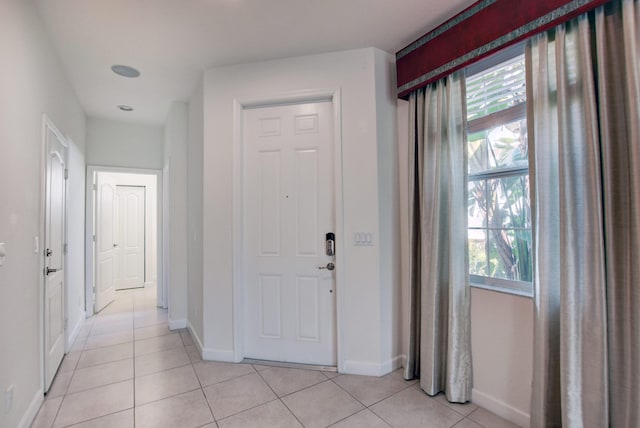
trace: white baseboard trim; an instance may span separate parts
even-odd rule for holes
[[[239,362],[234,357],[234,350],[225,350],[209,348],[204,348],[202,351],[202,356],[203,360],[213,361],[230,362]]]
[[[509,421],[522,427],[530,427],[530,415],[494,397],[472,388],[472,403],[484,408]]]
[[[76,340],[81,329],[85,322],[86,318],[86,311],[82,311],[81,315],[78,321],[74,327],[73,325],[73,329],[70,335],[68,336],[66,346],[66,350],[68,353],[68,350],[72,347]]]
[[[377,377],[385,375],[402,366],[404,356],[400,355],[381,363],[362,361],[356,361],[348,360],[344,362],[343,369],[343,373],[348,374],[372,376],[377,376]]]
[[[39,389],[34,396],[25,413],[18,424],[18,428],[29,428],[35,419],[40,408],[44,400],[44,393],[42,389]]]
[[[197,348],[200,355],[202,356],[203,350],[203,346],[201,338],[198,336],[196,332],[191,323],[187,320],[187,328],[191,335],[194,340],[196,347]]]
[[[169,319],[169,329],[172,330],[183,329],[187,327],[187,320],[185,319],[175,320]]]

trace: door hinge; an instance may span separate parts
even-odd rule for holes
[[[96,236],[95,233],[92,237],[93,242],[96,242]]]
[[[64,330],[68,330],[68,318],[65,318],[64,323]]]
[[[97,184],[93,184],[93,190],[97,190]]]
[[[63,254],[65,254],[66,255],[68,251],[68,245],[66,242],[63,247]]]
[[[66,181],[69,177],[69,172],[67,168],[65,168],[64,173],[64,178]]]

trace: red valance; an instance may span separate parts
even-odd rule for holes
[[[397,68],[398,96],[405,97],[411,92],[512,44],[573,18],[611,0],[480,0],[462,12],[401,50],[396,54]]]

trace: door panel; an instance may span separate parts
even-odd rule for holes
[[[333,166],[333,110],[330,101],[306,104],[288,105],[245,110],[243,128],[245,156],[244,164],[245,308],[245,356],[249,358],[324,365],[336,365],[335,326],[335,281],[333,272],[318,269],[335,259],[325,255],[325,234],[334,231]]]
[[[119,268],[116,289],[123,289],[144,287],[145,277],[145,206],[146,190],[144,186],[119,186],[117,187],[118,213],[118,237],[117,256]]]
[[[65,317],[65,307],[64,298],[65,294],[64,249],[66,194],[65,172],[66,162],[66,147],[62,137],[47,124],[46,143],[46,152],[45,223],[45,261],[44,320],[45,360],[45,392],[49,389],[54,376],[64,355],[65,329],[64,321]]]
[[[96,240],[96,260],[95,312],[98,312],[114,300],[115,296],[116,258],[116,232],[115,228],[116,212],[116,181],[114,177],[107,173],[97,173]]]

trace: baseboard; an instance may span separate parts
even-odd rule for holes
[[[66,347],[65,351],[68,352],[68,350],[72,347],[76,340],[81,329],[85,322],[86,318],[86,311],[82,311],[81,316],[76,324],[73,329],[67,340]]]
[[[345,361],[341,373],[358,375],[375,376],[379,377],[387,374],[402,366],[404,359],[405,358],[401,355],[380,363],[361,361],[353,361],[349,360]]]
[[[224,350],[209,348],[204,348],[202,352],[202,356],[203,360],[215,361],[228,362],[240,362],[235,360],[234,354],[234,350]]]
[[[172,330],[183,329],[187,327],[187,320],[185,319],[175,320],[169,319],[169,329]]]
[[[21,419],[17,427],[20,428],[29,428],[35,419],[40,408],[44,400],[44,393],[42,389],[39,389],[36,393],[28,407],[27,410]]]
[[[191,323],[187,320],[187,328],[191,335],[194,340],[196,348],[197,348],[200,355],[202,356],[203,350],[203,345],[201,339],[197,334]]]
[[[515,408],[504,402],[496,398],[474,389],[472,391],[472,403],[484,408],[509,421],[522,427],[530,427],[530,415],[520,410]]]

